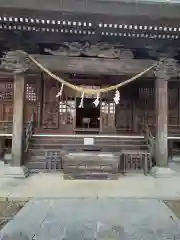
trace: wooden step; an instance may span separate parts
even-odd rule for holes
[[[63,143],[70,142],[75,142],[73,141],[80,142],[84,142],[84,138],[63,138],[53,137],[55,138],[49,137],[32,137],[31,142],[35,142],[40,143],[38,142],[43,142],[45,143],[46,141],[50,142],[48,141],[57,142],[65,142]],[[112,138],[108,137],[110,138],[94,138],[94,142],[96,143],[97,142],[115,142],[113,143],[118,142],[116,143],[121,142],[130,142],[128,141],[139,142],[144,141],[144,138],[139,138],[135,139],[131,138]]]
[[[47,170],[49,171],[46,167],[45,169],[45,162],[43,161],[35,161],[32,159],[26,162],[26,167],[27,165],[28,169],[35,169],[47,171]],[[61,165],[60,161],[58,164],[57,162],[56,170],[54,167],[51,171],[62,171]]]
[[[119,145],[111,144],[104,144],[100,145],[100,144],[91,145],[75,144],[54,144],[51,143],[47,144],[41,144],[43,145],[35,144],[32,145],[32,143],[29,148],[32,149],[36,148],[40,149],[44,148],[42,149],[61,149],[69,147],[80,148],[85,148],[89,147],[93,148],[110,147],[117,147],[121,148],[126,147],[124,148],[138,147],[136,148],[147,146],[144,144],[135,144],[131,143],[127,144],[117,144]]]
[[[85,148],[76,148],[66,147],[68,148],[58,149],[48,149],[50,148],[44,149],[45,148],[37,149],[29,149],[28,151],[28,155],[29,157],[36,156],[45,156],[45,152],[47,151],[56,152],[59,154],[57,155],[61,155],[62,150],[69,152],[88,152],[91,150],[92,151],[92,149],[88,148],[90,149],[87,151],[87,149]],[[123,148],[117,147],[107,147],[101,148],[101,151],[97,151],[97,148],[95,152],[103,152],[107,151],[109,152],[118,153],[122,151],[123,150],[148,150],[146,146],[140,147],[130,146],[132,147],[127,146],[129,147],[121,147]],[[83,150],[85,149],[85,151]]]
[[[46,137],[48,136],[41,137],[37,137],[33,136],[31,141],[29,147],[27,155],[28,160],[26,164],[30,169],[44,169],[46,165],[46,161],[45,152],[58,152],[57,163],[57,169],[64,168],[65,173],[69,174],[73,172],[78,169],[78,174],[85,174],[90,172],[93,173],[100,173],[105,172],[109,173],[116,172],[118,167],[120,157],[119,159],[120,152],[127,150],[132,150],[136,151],[141,150],[148,151],[147,146],[143,138],[129,138],[99,137],[94,138],[94,144],[89,146],[84,145],[84,137],[58,137],[60,136],[52,137]],[[82,164],[81,161],[77,160],[76,163],[71,161],[62,162],[62,155],[67,152],[77,153],[82,152],[86,153],[91,152],[97,153],[106,152],[112,152],[117,155],[117,158],[114,157],[115,160],[110,159],[110,158],[103,161],[90,161],[86,158]]]

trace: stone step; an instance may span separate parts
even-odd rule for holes
[[[93,167],[88,166],[88,167],[83,169],[79,167],[78,168],[74,167],[70,166],[72,167],[68,167],[64,169],[65,168],[62,168],[63,172],[67,174],[74,174],[78,175],[80,174],[99,173],[118,173],[118,166],[117,168],[109,167],[101,167],[101,168],[98,166],[91,166]]]
[[[72,173],[71,174],[65,173],[64,175],[64,179],[67,180],[117,180],[119,178],[119,174],[105,173],[93,173],[91,172],[87,173],[89,172],[85,173],[78,174]]]

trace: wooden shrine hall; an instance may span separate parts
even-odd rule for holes
[[[179,44],[180,32],[180,5],[171,3],[120,1],[86,1],[68,0],[59,2],[44,0],[42,5],[39,1],[10,0],[5,3],[0,3],[0,52],[1,56],[0,77],[0,153],[5,162],[10,164],[14,176],[27,173],[27,169],[39,170],[48,169],[64,170],[67,166],[67,153],[95,153],[99,157],[96,164],[100,164],[102,153],[114,154],[118,160],[117,169],[121,169],[123,173],[129,169],[138,170],[142,167],[145,173],[151,170],[152,165],[156,165],[156,169],[168,169],[168,160],[179,147],[180,133],[180,85],[179,72],[180,48]],[[119,88],[99,94],[87,94],[76,90],[76,88],[98,90],[126,82],[125,84]],[[120,99],[117,104],[114,99],[116,92],[120,92]],[[63,84],[54,77],[63,79],[67,84]],[[136,80],[126,81],[137,75]],[[61,97],[56,96],[61,90]],[[108,12],[110,3],[112,11]],[[93,103],[98,99],[98,105]],[[68,86],[73,84],[74,89]]]

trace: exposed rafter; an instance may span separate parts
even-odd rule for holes
[[[102,21],[100,22],[86,21],[80,20],[82,21],[77,21],[69,19],[63,20],[35,18],[27,17],[0,16],[0,29],[6,30],[32,32],[38,32],[57,33],[75,35],[94,35],[114,37],[117,38],[122,37],[139,38],[162,39],[176,40],[180,38],[180,26],[170,26],[172,25],[167,26],[166,24],[162,25],[142,24],[127,24]]]

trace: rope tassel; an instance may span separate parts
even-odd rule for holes
[[[84,91],[81,96],[81,100],[80,103],[79,108],[83,108],[84,95]]]
[[[97,96],[94,102],[93,103],[95,106],[96,108],[99,104],[99,101],[100,95],[101,94],[97,93]]]
[[[63,96],[62,95],[64,84],[62,82],[61,88],[59,92],[56,96],[56,98]]]
[[[120,98],[120,94],[119,90],[116,90],[116,91],[115,95],[113,99],[114,99],[115,104],[119,104]]]

